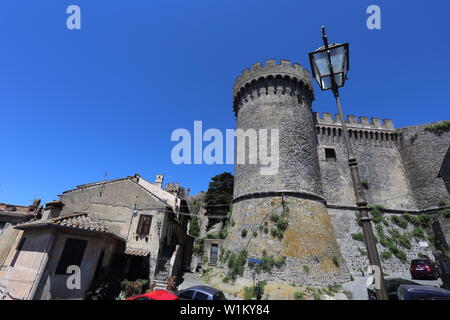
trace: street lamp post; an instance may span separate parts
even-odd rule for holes
[[[324,46],[309,54],[312,72],[319,85],[322,90],[327,90],[331,89],[335,97],[339,115],[341,121],[344,140],[346,147],[349,165],[357,204],[359,211],[359,220],[363,229],[364,239],[369,259],[370,265],[378,268],[379,278],[375,280],[377,299],[382,300],[389,300],[385,289],[384,278],[373,231],[363,187],[362,188],[357,163],[350,142],[346,124],[344,120],[343,111],[340,101],[338,88],[344,85],[349,66],[349,56],[348,43],[342,44],[333,44],[329,45],[324,26],[322,26],[322,37]]]

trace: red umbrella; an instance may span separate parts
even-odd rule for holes
[[[125,300],[178,300],[177,296],[167,291],[163,290],[156,290],[151,292],[150,292],[140,295],[128,298]]]

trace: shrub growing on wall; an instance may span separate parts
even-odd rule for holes
[[[364,235],[361,233],[354,233],[352,234],[351,235],[353,240],[360,241],[364,241]]]

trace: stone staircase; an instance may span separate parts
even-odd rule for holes
[[[156,284],[155,288],[153,289],[156,290],[160,290],[158,289],[166,290],[167,284],[167,282],[163,279],[159,279],[155,278],[154,281]]]

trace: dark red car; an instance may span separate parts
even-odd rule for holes
[[[143,294],[127,298],[127,299],[124,300],[178,300],[179,298],[175,295],[167,291],[163,290],[157,290]]]
[[[437,267],[435,263],[428,259],[415,259],[411,261],[410,270],[410,272],[412,279],[429,278],[434,279],[438,279],[439,275]]]

